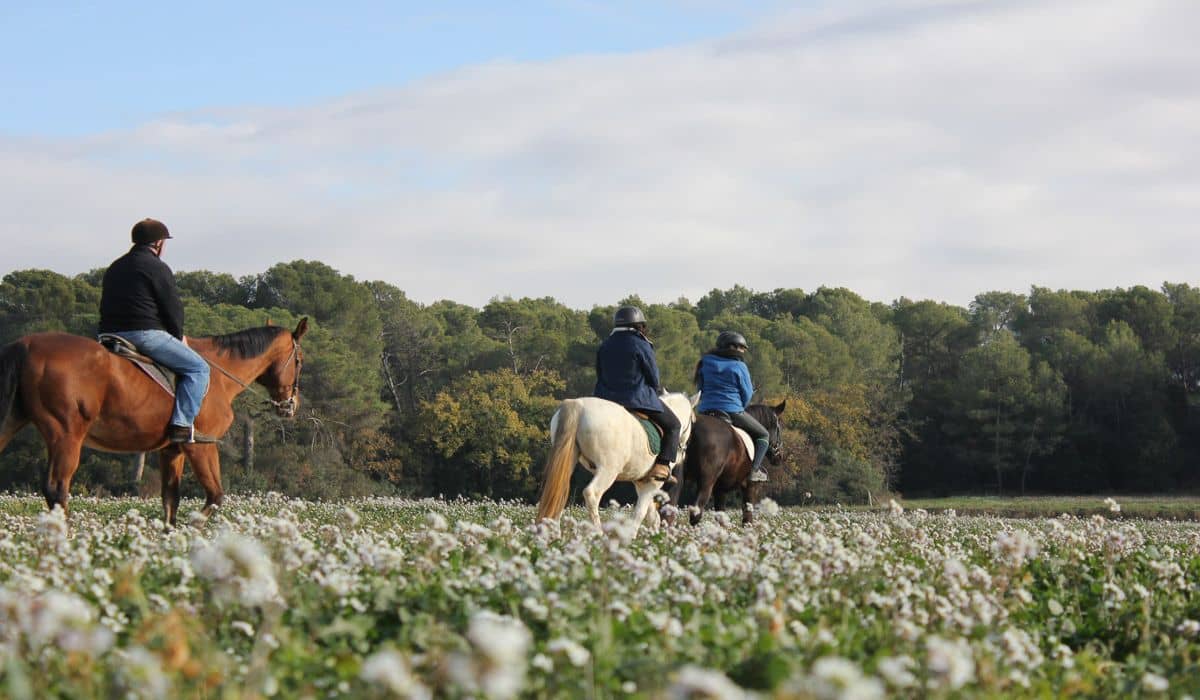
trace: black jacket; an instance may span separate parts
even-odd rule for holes
[[[99,333],[143,330],[163,330],[180,340],[183,335],[184,312],[171,269],[157,257],[149,245],[135,245],[132,249],[109,266],[103,277],[100,310]]]

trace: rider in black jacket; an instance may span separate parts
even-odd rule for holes
[[[171,442],[186,443],[212,440],[195,432],[194,423],[209,384],[209,370],[207,362],[183,341],[184,312],[171,269],[160,259],[166,240],[172,238],[164,224],[151,218],[134,224],[131,234],[134,245],[130,251],[112,263],[103,276],[100,310],[99,332],[115,334],[131,342],[143,354],[175,372],[177,376],[175,405],[166,435]]]

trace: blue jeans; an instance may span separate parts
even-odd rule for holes
[[[209,366],[201,356],[182,342],[165,331],[159,330],[139,330],[114,333],[134,344],[140,352],[173,371],[177,374],[175,404],[170,423],[181,426],[192,426],[200,410],[201,404],[209,385]]]

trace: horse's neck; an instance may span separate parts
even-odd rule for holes
[[[217,345],[212,339],[189,339],[193,344],[194,349],[221,373],[227,373],[231,375],[245,386],[254,382],[273,362],[276,351],[273,345],[261,354],[254,357],[244,358],[235,356],[232,352],[220,353]]]

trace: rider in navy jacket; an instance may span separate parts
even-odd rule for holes
[[[661,447],[655,461],[654,478],[671,483],[676,481],[670,472],[670,466],[677,456],[681,425],[674,413],[663,404],[658,395],[661,390],[660,377],[652,344],[645,335],[646,319],[639,308],[631,306],[622,306],[615,313],[613,330],[597,351],[596,366],[597,379],[594,396],[615,402],[628,409],[642,412],[664,432]]]
[[[701,413],[716,411],[727,414],[732,424],[746,431],[751,437],[755,446],[750,481],[766,481],[767,477],[762,462],[769,449],[769,432],[752,416],[745,412],[752,399],[754,388],[744,355],[748,348],[745,338],[740,333],[725,331],[719,334],[716,348],[703,355],[696,368],[694,379],[697,387],[701,392],[701,398],[696,410]]]

